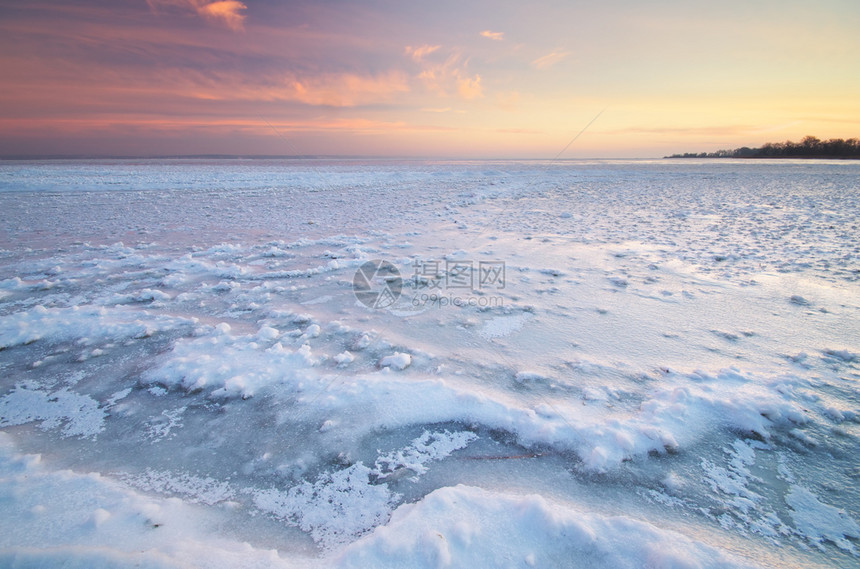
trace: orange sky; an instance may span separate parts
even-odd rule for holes
[[[562,156],[567,157],[653,157],[683,151],[707,151],[815,135],[821,138],[860,137],[860,5],[857,1],[660,2],[607,1],[602,3],[544,2],[280,2],[272,0],[80,0],[75,3],[35,0],[28,2],[0,2],[0,155],[79,155],[298,154],[474,157],[553,157],[599,113],[599,117]]]

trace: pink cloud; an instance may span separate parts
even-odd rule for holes
[[[481,76],[476,74],[474,78],[465,77],[458,80],[458,91],[463,98],[470,99],[478,98],[483,96],[483,90],[481,84]]]
[[[328,74],[290,80],[285,90],[274,93],[275,98],[293,100],[312,105],[343,107],[353,107],[358,105],[379,103],[388,101],[398,94],[408,92],[410,88],[407,76],[397,72],[390,72],[386,74],[374,76],[363,76],[355,74]]]
[[[243,31],[245,16],[242,11],[248,9],[245,4],[237,0],[147,0],[151,9],[157,12],[159,7],[173,6],[193,11],[208,20],[225,25],[235,31]]]
[[[222,22],[232,29],[237,30],[243,29],[244,20],[246,16],[240,12],[247,8],[244,4],[236,0],[222,0],[201,5],[197,9],[198,13],[209,19]]]
[[[481,36],[490,39],[498,41],[502,41],[504,38],[504,32],[494,32],[489,30],[485,30],[480,33]]]
[[[451,53],[441,62],[438,57],[434,60],[424,60],[425,56],[437,51],[441,46],[422,46],[418,48],[407,47],[406,52],[421,66],[417,77],[424,85],[427,90],[441,97],[448,97],[451,93],[455,92],[465,99],[472,99],[483,97],[483,89],[480,75],[470,75],[467,70],[468,59],[464,61],[462,55],[457,52]]]
[[[410,56],[414,61],[419,62],[423,60],[428,55],[438,50],[442,46],[438,45],[424,45],[416,47],[408,46],[405,47],[406,54]]]

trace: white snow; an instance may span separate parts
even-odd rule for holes
[[[860,360],[860,265],[854,228],[860,218],[857,164],[841,162],[473,161],[139,161],[7,162],[0,168],[0,437],[0,565],[109,567],[267,567],[466,566],[711,567],[856,564],[860,492],[857,487]],[[384,311],[367,308],[352,291],[356,268],[378,258],[400,270],[400,299]]]
[[[0,349],[45,340],[57,342],[74,340],[85,345],[93,345],[99,342],[148,337],[160,331],[173,330],[188,325],[193,321],[172,316],[157,315],[120,308],[92,307],[48,308],[37,304],[33,309],[0,317]]]
[[[464,447],[478,437],[468,432],[443,432],[433,433],[426,431],[407,447],[378,457],[372,469],[360,463],[339,470],[323,472],[313,483],[305,481],[286,492],[275,489],[249,491],[257,508],[287,522],[296,524],[324,548],[329,549],[348,543],[387,521],[400,496],[390,490],[384,481],[405,468],[416,474],[411,480],[417,481],[419,476],[427,472],[427,463],[444,459],[453,452]]]
[[[76,393],[66,388],[51,392],[38,389],[30,389],[23,385],[16,387],[0,399],[0,427],[20,425],[36,421],[40,422],[40,428],[44,430],[54,429],[62,425],[61,435],[65,437],[85,437],[94,438],[105,429],[104,423],[107,413],[99,406],[99,402],[88,396]]]
[[[334,356],[334,360],[341,365],[347,365],[355,360],[355,356],[347,350]]]
[[[412,356],[407,353],[396,352],[382,358],[379,363],[380,367],[390,367],[401,371],[412,364]]]
[[[144,381],[170,387],[178,386],[189,392],[203,389],[210,390],[214,397],[252,397],[257,390],[274,384],[298,381],[306,370],[317,364],[307,343],[294,350],[275,340],[268,327],[253,335],[231,335],[229,325],[221,323],[210,333],[191,340],[179,340],[165,362],[145,375]]]
[[[218,518],[174,498],[157,498],[142,495],[107,477],[46,468],[38,455],[24,455],[17,452],[9,436],[0,432],[0,491],[4,497],[3,514],[0,518],[0,565],[10,567],[75,567],[95,569],[122,567],[174,568],[179,567],[285,567],[308,566],[299,558],[284,559],[273,550],[256,549],[245,543],[224,537],[212,537],[218,523]]]
[[[313,483],[304,482],[285,492],[273,489],[254,492],[254,504],[258,508],[288,522],[293,522],[324,547],[330,548],[350,542],[371,529],[386,522],[399,496],[391,492],[385,484],[375,485],[370,483],[371,469],[359,463],[339,471],[325,473]]]
[[[549,380],[547,377],[539,372],[533,371],[528,371],[524,370],[516,373],[515,377],[516,381],[523,383],[524,382],[545,382]]]
[[[149,469],[138,475],[127,475],[120,477],[132,486],[141,490],[166,494],[180,494],[187,502],[213,505],[230,499],[235,496],[235,492],[228,483],[220,482],[209,477],[201,477],[186,473],[173,474],[167,471],[156,471]]]
[[[514,315],[496,316],[485,322],[483,327],[479,332],[481,337],[487,339],[497,338],[507,336],[521,329],[532,316],[528,313],[523,313]]]
[[[373,473],[381,479],[389,477],[404,469],[414,472],[416,476],[414,480],[420,475],[425,474],[428,470],[427,464],[445,458],[455,451],[463,448],[473,441],[478,438],[473,432],[435,432],[425,431],[421,436],[412,441],[411,445],[403,449],[379,456],[374,465]]]
[[[796,484],[785,497],[785,501],[791,508],[791,517],[798,531],[811,542],[823,548],[824,539],[832,542],[840,548],[857,555],[856,549],[853,543],[846,538],[860,539],[860,525],[846,514],[844,510],[822,502],[809,490]]]
[[[339,567],[499,567],[556,566],[592,568],[649,567],[745,567],[750,565],[684,536],[626,517],[612,517],[581,511],[565,505],[551,503],[537,495],[516,495],[460,485],[434,491],[416,504],[403,505],[395,511],[389,523],[347,548],[338,561]]]

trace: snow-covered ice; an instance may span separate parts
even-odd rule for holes
[[[0,565],[42,566],[261,567],[700,567],[855,566],[860,560],[860,246],[860,165],[845,162],[623,161],[500,162],[201,160],[7,162],[0,165],[0,451]]]

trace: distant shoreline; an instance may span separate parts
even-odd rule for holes
[[[667,159],[702,158],[778,159],[795,159],[850,160],[860,159],[860,140],[853,138],[845,140],[841,139],[832,139],[824,141],[812,136],[808,136],[798,143],[789,141],[777,143],[767,143],[758,148],[743,147],[730,150],[722,150],[711,152],[675,154],[663,157]]]
[[[681,155],[664,156],[663,159],[734,159],[757,160],[771,159],[790,160],[808,159],[823,160],[860,160],[860,156],[839,156],[811,155],[805,156],[801,155],[791,156],[716,156],[712,153],[705,155],[705,153],[699,154],[688,153]]]

